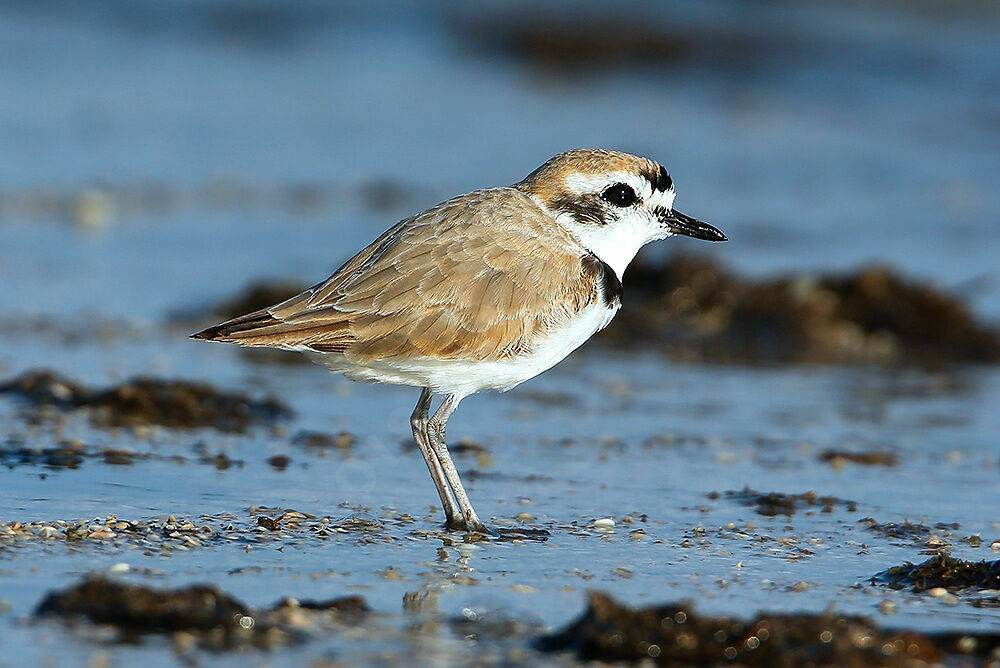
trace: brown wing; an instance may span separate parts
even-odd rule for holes
[[[323,282],[282,303],[205,330],[193,337],[255,346],[306,347],[319,351],[341,352],[358,362],[391,357],[498,359],[529,349],[538,336],[555,324],[563,322],[600,296],[603,275],[601,264],[549,218],[527,196],[509,187],[474,192],[451,200],[394,226]]]

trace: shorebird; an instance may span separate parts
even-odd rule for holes
[[[667,170],[655,161],[616,151],[581,148],[556,155],[515,185],[479,190],[453,198],[397,223],[320,283],[287,300],[198,332],[192,338],[301,351],[336,372],[356,381],[409,385],[423,388],[410,420],[413,437],[423,456],[441,500],[448,528],[490,533],[473,508],[446,445],[446,423],[464,397],[488,389],[506,391],[554,366],[609,323],[621,306],[623,273],[640,248],[650,242],[679,234],[710,241],[727,241],[721,230],[674,210],[675,188]],[[433,396],[443,395],[439,408],[429,416]]]

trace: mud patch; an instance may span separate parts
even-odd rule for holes
[[[871,583],[876,584],[884,584],[894,589],[908,588],[917,593],[941,588],[953,592],[973,590],[991,590],[1000,591],[1000,560],[972,562],[952,557],[946,554],[938,554],[919,564],[907,562],[900,566],[892,567],[873,576]]]
[[[931,636],[905,631],[886,630],[864,618],[833,614],[762,614],[748,623],[727,617],[697,616],[690,603],[668,604],[645,608],[631,608],[620,604],[604,593],[592,592],[586,612],[564,629],[537,641],[536,648],[544,652],[571,651],[581,660],[607,662],[649,662],[660,665],[715,665],[772,666],[831,665],[856,667],[881,666],[913,666],[916,662],[937,663],[950,654],[974,653],[984,655],[1000,644],[1000,637],[993,635]]]
[[[33,449],[23,445],[11,444],[0,447],[0,463],[10,469],[23,465],[42,465],[51,469],[78,468],[86,458],[94,456],[93,450],[78,441],[64,441],[51,447]]]
[[[819,461],[828,463],[835,468],[843,468],[847,463],[851,463],[869,466],[884,466],[889,467],[898,465],[899,460],[898,456],[892,453],[884,452],[854,452],[834,450],[825,450],[816,457]]]
[[[224,392],[206,384],[185,381],[150,378],[138,378],[104,389],[91,389],[50,371],[35,370],[0,383],[0,393],[16,394],[38,409],[76,410],[88,409],[94,425],[103,428],[119,427],[138,428],[157,426],[178,429],[190,429],[207,427],[229,432],[244,432],[252,425],[272,423],[292,417],[292,410],[276,398],[254,399],[242,393]]]
[[[514,481],[526,483],[545,483],[554,481],[553,477],[541,474],[534,474],[520,475],[498,472],[483,471],[476,469],[469,469],[461,474],[463,479],[472,480],[484,479],[491,480],[495,480]]]
[[[600,337],[605,344],[626,347],[656,345],[678,358],[718,361],[767,361],[820,363],[865,362],[930,365],[947,362],[1000,363],[1000,335],[995,329],[976,321],[964,302],[935,288],[908,280],[884,267],[871,267],[845,275],[796,275],[758,282],[742,279],[710,259],[679,255],[659,265],[640,257],[630,268],[624,309]]]
[[[342,431],[332,434],[324,432],[301,430],[293,435],[290,441],[292,445],[320,452],[331,451],[347,452],[355,444],[357,437],[350,432]]]
[[[776,40],[754,42],[747,34],[692,25],[679,29],[661,21],[645,21],[641,18],[602,12],[599,17],[581,7],[575,12],[578,20],[567,20],[565,15],[541,11],[519,12],[475,20],[468,18],[455,24],[453,34],[467,50],[478,53],[498,54],[552,73],[578,76],[593,76],[612,68],[652,68],[685,66],[727,66],[745,69],[777,55]]]
[[[190,462],[189,458],[183,455],[166,455],[150,452],[139,452],[127,449],[88,445],[76,439],[60,441],[50,447],[32,447],[16,442],[0,446],[0,464],[10,469],[22,466],[42,466],[49,469],[77,469],[87,460],[115,466],[128,466],[141,462],[151,461],[177,464],[181,465]],[[195,446],[195,451],[201,451],[196,459],[198,463],[215,466],[219,470],[243,466],[244,462],[221,453],[213,455],[208,454],[207,448],[202,442]]]
[[[355,596],[320,602],[298,602],[288,598],[267,609],[255,610],[214,586],[197,585],[171,590],[154,589],[139,585],[125,584],[95,577],[62,591],[49,593],[34,612],[37,617],[55,617],[69,620],[80,619],[111,626],[119,632],[118,641],[128,641],[146,634],[170,634],[181,648],[196,646],[217,650],[247,647],[270,648],[283,646],[306,639],[305,629],[359,621],[368,613],[368,606],[361,597]]]
[[[268,458],[266,461],[273,469],[280,471],[284,471],[290,466],[292,462],[291,458],[286,455],[279,454]]]
[[[811,490],[800,494],[790,494],[774,492],[766,493],[761,493],[745,487],[742,491],[725,491],[725,497],[751,507],[760,515],[769,516],[783,515],[790,516],[803,508],[812,507],[819,507],[823,513],[829,513],[839,506],[851,512],[855,512],[857,508],[856,502],[831,496],[821,496]],[[717,498],[711,494],[708,498]]]

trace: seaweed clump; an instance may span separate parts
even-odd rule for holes
[[[37,408],[52,408],[63,410],[90,409],[92,420],[97,427],[123,427],[134,428],[156,426],[180,429],[210,427],[229,432],[243,432],[252,424],[267,423],[292,416],[292,410],[275,398],[254,399],[242,393],[225,392],[203,383],[140,377],[103,389],[88,388],[50,371],[35,370],[0,383],[0,392],[19,395]]]
[[[252,622],[242,620],[250,614],[250,607],[212,586],[196,585],[174,590],[157,590],[137,585],[121,584],[101,578],[92,578],[66,590],[49,593],[36,609],[38,616],[82,616],[96,623],[108,624],[132,633],[187,631],[208,632],[218,629],[226,638],[250,626]]]
[[[843,468],[847,462],[868,466],[884,466],[889,467],[896,466],[899,462],[899,458],[895,453],[874,451],[866,452],[854,452],[828,449],[820,453],[817,458],[819,461],[828,463],[835,468]]]
[[[306,640],[306,630],[360,621],[370,610],[362,597],[352,596],[321,601],[296,601],[286,598],[269,608],[256,610],[211,585],[195,585],[169,590],[163,590],[116,582],[100,577],[93,577],[65,590],[49,593],[36,608],[35,616],[54,617],[70,620],[82,618],[94,623],[109,625],[119,632],[118,640],[127,642],[146,634],[172,634],[179,645],[195,645],[217,650],[247,647],[269,648],[282,646]]]
[[[640,661],[669,666],[693,665],[700,666],[733,665],[788,668],[806,665],[862,667],[881,666],[912,666],[915,661],[938,662],[943,652],[933,638],[912,632],[886,631],[867,619],[831,613],[817,614],[761,614],[750,622],[695,614],[690,604],[670,604],[641,608],[624,606],[603,593],[591,592],[588,608],[582,616],[563,629],[538,641],[536,647],[543,651],[573,650],[581,660],[607,662]]]
[[[744,505],[752,507],[759,514],[765,516],[792,515],[800,509],[806,507],[820,507],[824,513],[831,513],[837,505],[841,505],[853,513],[856,509],[856,502],[842,499],[832,496],[818,495],[814,490],[798,494],[790,494],[777,492],[761,493],[746,487],[742,491],[725,491],[726,498],[735,500]]]
[[[740,278],[711,259],[680,255],[660,265],[639,259],[629,270],[624,310],[602,335],[603,342],[618,345],[658,345],[677,357],[718,361],[760,361],[830,363],[852,362],[929,365],[943,362],[1000,363],[1000,333],[976,321],[964,302],[935,288],[906,279],[884,267],[870,267],[845,275],[795,275],[756,282]]]
[[[885,584],[894,589],[910,588],[917,593],[937,588],[943,588],[953,592],[967,589],[986,590],[1000,590],[1000,560],[972,562],[953,557],[946,554],[937,554],[919,564],[906,562],[902,565],[892,567],[875,575],[872,579],[873,584]]]

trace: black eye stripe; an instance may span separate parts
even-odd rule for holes
[[[589,224],[604,225],[603,217],[605,212],[605,207],[595,195],[586,195],[576,198],[567,196],[555,199],[550,206],[556,211],[568,214],[581,224]]]
[[[633,205],[638,199],[635,192],[629,185],[622,183],[618,183],[609,187],[602,192],[601,198],[613,205],[617,207],[627,207]]]

